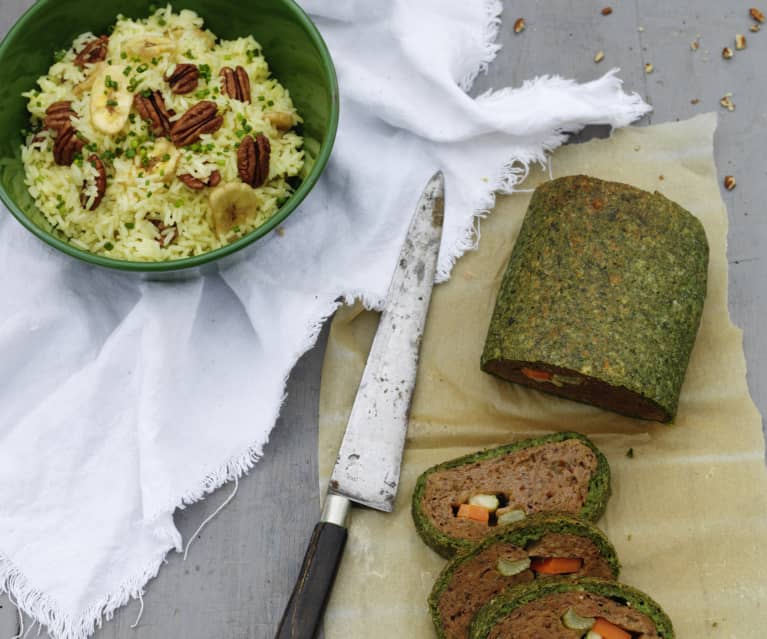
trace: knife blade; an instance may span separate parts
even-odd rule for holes
[[[444,177],[440,170],[429,181],[421,196],[412,219],[391,280],[386,302],[353,405],[327,492],[320,521],[315,527],[295,586],[277,631],[276,639],[312,639],[317,630],[340,563],[347,537],[347,521],[351,502],[386,512],[392,512],[399,482],[401,462],[407,431],[410,404],[415,385],[420,347],[434,281],[444,218]]]

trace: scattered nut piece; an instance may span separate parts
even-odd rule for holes
[[[515,22],[513,27],[514,33],[518,34],[519,33],[523,31],[525,29],[526,25],[524,18],[519,17]]]
[[[644,69],[646,74],[649,74],[653,72],[654,68],[653,64],[648,62],[648,63],[645,64]]]
[[[724,186],[728,191],[732,191],[736,186],[736,181],[734,177],[730,175],[726,175],[728,176],[725,176],[723,182]]]
[[[693,105],[697,105],[700,101],[700,99],[696,98],[695,98],[690,101],[690,103]]]
[[[763,12],[756,8],[750,8],[749,11],[750,16],[755,20],[760,23],[765,23],[765,16]]]
[[[736,50],[740,50],[745,49],[747,45],[745,36],[742,34],[736,34],[735,39],[736,46]]]
[[[285,235],[285,231],[283,227],[279,226],[281,227],[277,227],[277,228],[275,231],[278,236],[282,237]]]
[[[604,16],[608,16],[608,15],[612,14],[613,10],[610,6],[606,6],[601,10],[601,14]]]
[[[599,63],[603,60],[605,56],[604,51],[600,50],[601,51],[598,51],[594,57],[594,61],[595,63]]]
[[[662,174],[661,173],[658,177],[659,181],[663,181],[665,180],[665,176]]]
[[[692,41],[690,45],[691,50],[694,51],[698,50],[700,45],[699,42],[699,40],[695,39],[697,40]]]
[[[731,112],[735,110],[735,105],[731,98],[732,93],[729,93],[720,99],[720,105],[726,109]]]
[[[733,58],[734,54],[734,53],[731,48],[727,47],[724,47],[722,51],[722,57],[725,59],[729,59]]]
[[[750,31],[754,33],[759,32],[760,30],[760,25],[758,24],[752,24],[749,28]]]

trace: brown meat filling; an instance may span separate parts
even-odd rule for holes
[[[576,371],[550,366],[543,367],[539,364],[514,360],[493,360],[486,363],[485,367],[486,371],[513,382],[573,400],[601,407],[618,413],[656,421],[667,421],[670,416],[655,403],[623,387],[615,387],[592,377],[581,375]],[[567,377],[582,380],[577,384],[564,384],[558,386],[548,381],[539,381],[524,374],[521,369],[549,372]]]
[[[511,544],[495,544],[462,565],[457,569],[443,592],[439,602],[439,610],[446,639],[467,639],[470,622],[477,610],[505,588],[532,581],[536,575],[529,569],[516,575],[505,577],[496,570],[496,563],[500,557],[513,561],[528,557],[541,556],[582,558],[583,566],[575,575],[613,579],[609,564],[601,557],[597,548],[588,538],[572,535],[549,533],[524,549]]]
[[[578,615],[585,617],[600,617],[630,632],[639,639],[660,639],[652,620],[642,613],[603,596],[587,592],[566,592],[546,596],[522,606],[496,624],[489,634],[488,639],[572,639],[580,639],[583,632],[566,628],[561,619],[568,608],[572,608]]]
[[[455,516],[454,507],[467,502],[472,495],[483,493],[505,495],[509,506],[521,509],[527,513],[556,511],[578,513],[586,500],[590,480],[597,467],[597,459],[593,451],[578,440],[566,440],[523,449],[507,455],[433,473],[428,477],[423,498],[423,509],[435,526],[448,535],[473,541],[477,541],[494,529],[484,523]]]

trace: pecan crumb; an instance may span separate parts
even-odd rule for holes
[[[760,31],[760,25],[758,24],[752,24],[749,28],[749,29],[752,33],[756,33]]]
[[[730,175],[726,175],[728,176],[725,176],[723,182],[724,186],[728,191],[732,191],[736,186],[736,181],[734,177]]]
[[[750,16],[755,20],[760,23],[765,23],[765,16],[763,12],[756,8],[750,8],[749,11]]]
[[[610,6],[605,6],[601,11],[601,15],[606,16],[612,14],[613,10]]]
[[[700,45],[699,44],[699,40],[697,39],[693,41],[692,41],[690,45],[691,50],[694,51],[698,50]]]
[[[513,27],[514,33],[518,34],[520,33],[525,29],[526,25],[524,18],[520,17],[514,22],[514,26]]]
[[[727,47],[724,47],[722,51],[722,57],[725,59],[729,59],[733,58],[734,54],[734,53],[731,48]]]
[[[693,105],[697,105],[700,101],[700,99],[696,98],[692,99],[691,99],[690,103]]]
[[[601,50],[596,53],[594,57],[594,61],[595,63],[599,63],[604,59],[605,55],[604,51]]]
[[[735,105],[731,98],[732,94],[728,93],[720,99],[720,105],[726,109],[731,112],[735,110]]]
[[[747,45],[745,36],[742,34],[736,34],[735,38],[736,50],[741,50],[745,49]]]
[[[646,74],[650,74],[654,71],[654,67],[653,64],[648,62],[649,63],[645,63],[644,69]]]

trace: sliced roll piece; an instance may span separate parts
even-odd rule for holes
[[[568,579],[559,578],[539,581],[514,587],[497,596],[477,613],[470,626],[469,639],[476,639],[578,639],[585,636],[591,639],[675,639],[671,620],[656,602],[643,592],[621,583],[595,578]]]
[[[569,515],[549,513],[538,513],[497,530],[468,552],[460,554],[446,566],[437,580],[429,598],[432,619],[439,639],[467,639],[471,620],[478,610],[496,595],[513,586],[530,583],[537,579],[550,578],[552,574],[576,576],[587,576],[614,579],[618,577],[619,565],[615,550],[605,535],[592,524]]]
[[[418,533],[427,544],[444,557],[450,558],[458,552],[468,550],[500,526],[508,525],[536,512],[553,512],[568,513],[595,522],[603,512],[610,493],[610,470],[606,458],[587,437],[573,432],[565,432],[527,440],[483,451],[448,461],[428,469],[419,477],[413,495],[411,511]]]

